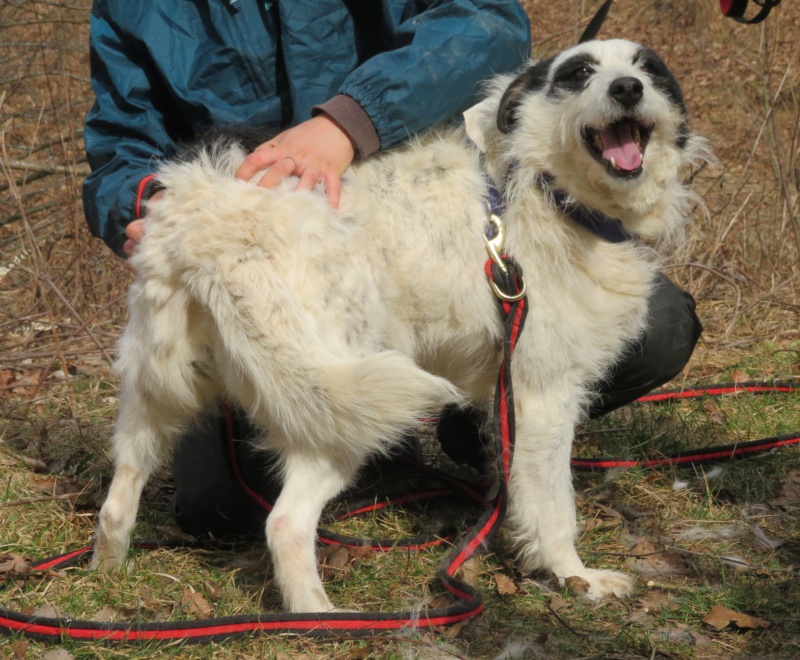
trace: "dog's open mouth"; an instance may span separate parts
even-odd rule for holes
[[[641,174],[645,150],[653,129],[653,125],[646,125],[633,118],[624,118],[602,129],[588,128],[584,129],[583,136],[590,153],[600,162],[605,165],[609,174],[613,176],[625,178],[632,178]]]

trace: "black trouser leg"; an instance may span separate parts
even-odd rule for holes
[[[677,376],[688,362],[703,329],[695,311],[695,302],[691,295],[675,286],[666,276],[660,274],[658,284],[650,300],[648,327],[644,334],[614,368],[609,377],[599,387],[600,397],[590,410],[590,417],[596,418],[634,401]]]
[[[232,471],[227,446],[227,431],[225,420],[209,412],[176,445],[173,455],[173,476],[175,488],[172,503],[172,513],[179,526],[188,533],[197,536],[209,533],[216,537],[244,534],[259,531],[259,524],[267,515],[241,487]],[[246,446],[238,445],[239,467],[249,485],[259,490],[261,495],[268,498],[277,493],[263,493],[262,487],[267,474],[269,462],[266,454]],[[243,440],[251,431],[241,418],[235,420],[235,437]]]
[[[702,326],[695,312],[695,302],[691,295],[678,288],[665,275],[659,275],[658,282],[650,300],[648,325],[642,337],[636,342],[612,371],[609,377],[599,384],[599,397],[590,410],[590,417],[595,418],[634,401],[677,376],[689,360],[702,331]],[[453,410],[445,411],[437,429],[439,439],[445,452],[456,462],[479,466],[483,463],[485,453],[482,449],[484,440],[480,438],[479,429],[483,421],[482,416],[473,410]]]

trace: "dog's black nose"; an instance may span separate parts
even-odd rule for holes
[[[609,89],[609,95],[614,99],[627,108],[633,107],[640,101],[643,95],[643,86],[640,80],[634,77],[621,77],[612,82]]]

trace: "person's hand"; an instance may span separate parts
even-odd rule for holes
[[[141,241],[145,233],[144,220],[135,220],[127,225],[125,232],[127,239],[123,246],[123,251],[127,257],[131,256]]]
[[[131,256],[143,238],[145,233],[145,221],[142,219],[132,221],[126,227],[125,232],[127,239],[123,246],[123,251],[127,257]],[[148,204],[159,200],[163,197],[164,191],[160,190],[151,196]],[[133,272],[135,272],[127,259],[124,263],[126,267]]]
[[[267,170],[258,182],[258,186],[269,188],[275,187],[286,178],[296,175],[300,179],[296,190],[311,190],[322,180],[330,205],[338,209],[341,193],[341,177],[353,161],[355,154],[354,145],[345,131],[327,115],[319,115],[278,135],[273,139],[257,147],[245,160],[236,172],[236,177],[248,181],[260,171]]]

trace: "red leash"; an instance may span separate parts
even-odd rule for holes
[[[60,642],[65,639],[114,643],[186,641],[194,643],[216,641],[236,636],[260,633],[294,634],[321,638],[335,636],[369,636],[408,627],[425,628],[454,624],[471,618],[483,611],[484,605],[480,591],[456,577],[457,571],[466,561],[485,548],[501,526],[506,511],[507,483],[514,443],[513,392],[508,366],[527,311],[527,300],[521,296],[513,302],[501,302],[506,339],[495,399],[500,448],[498,459],[503,477],[498,494],[481,515],[478,521],[442,560],[437,575],[442,585],[457,601],[451,606],[431,609],[423,612],[266,614],[156,623],[112,623],[41,617],[0,609],[0,631],[6,634],[18,634],[46,641]],[[507,260],[508,271],[501,273],[487,264],[487,273],[498,289],[513,297],[520,293],[518,268],[512,260]],[[89,558],[93,548],[87,547],[34,563],[31,568],[35,571],[67,568]],[[272,506],[245,483],[236,467],[237,476],[248,492],[267,510]],[[174,547],[173,543],[133,542],[134,548]],[[324,543],[341,543],[342,538],[320,530],[320,541]],[[476,489],[450,477],[451,486],[466,486],[461,489],[475,499]],[[373,546],[381,550],[397,547],[397,543],[378,541]],[[344,539],[346,545],[351,542],[363,547],[363,540]],[[424,547],[430,544],[413,542],[410,547]]]
[[[800,443],[800,430],[781,436],[775,436],[749,441],[684,451],[672,454],[664,454],[650,458],[638,458],[623,460],[608,458],[573,458],[570,463],[574,469],[584,471],[604,470],[622,467],[659,467],[669,465],[684,467],[719,461],[738,459]],[[687,388],[657,391],[639,398],[636,403],[663,404],[709,396],[716,397],[746,393],[757,395],[763,395],[781,393],[794,393],[798,391],[797,385],[787,381],[761,382],[752,382],[717,384],[699,388]]]
[[[318,638],[371,636],[407,627],[426,628],[453,624],[470,619],[484,610],[484,604],[479,591],[456,577],[459,568],[469,559],[486,548],[502,523],[506,511],[508,478],[513,456],[515,423],[512,385],[508,366],[527,313],[526,297],[516,298],[522,288],[522,280],[515,262],[502,257],[507,270],[504,274],[494,260],[487,262],[487,274],[509,300],[501,299],[500,306],[505,329],[504,358],[498,378],[495,400],[495,424],[499,441],[498,470],[503,476],[497,496],[484,510],[478,521],[442,560],[436,577],[457,602],[449,606],[420,612],[298,614],[280,613],[154,623],[112,623],[38,617],[0,609],[0,631],[7,634],[18,634],[46,641],[60,642],[65,639],[111,643],[182,641],[200,643],[253,634],[294,634]],[[608,469],[613,467],[677,465],[681,467],[707,461],[736,458],[800,443],[800,432],[790,435],[680,453],[672,456],[626,461],[607,459],[572,459],[575,469]],[[694,398],[748,392],[752,394],[793,393],[798,390],[793,383],[754,383],[713,385],[702,389],[686,389],[657,392],[639,399],[644,403],[665,403]],[[357,505],[333,518],[338,519],[388,506],[461,492],[474,501],[485,502],[481,493],[471,484],[423,466],[425,470],[448,482],[449,487],[391,498],[386,503]],[[442,538],[389,541],[356,539],[338,536],[320,528],[319,541],[324,544],[339,544],[385,550],[394,548],[417,549],[445,543]],[[58,570],[78,565],[90,557],[93,547],[85,547],[34,563],[30,569],[34,571]],[[139,541],[131,546],[142,550],[164,547],[205,547],[197,543]],[[272,506],[245,483],[234,456],[231,464],[243,488],[268,511]]]
[[[504,481],[497,498],[458,546],[443,559],[438,574],[445,588],[460,601],[454,606],[429,610],[423,617],[409,612],[368,614],[268,614],[220,618],[207,620],[141,624],[113,623],[51,619],[0,609],[0,630],[8,634],[18,633],[46,641],[60,641],[65,638],[109,643],[167,641],[208,642],[248,634],[268,633],[295,634],[316,637],[373,635],[409,626],[425,628],[456,623],[473,617],[484,609],[480,592],[456,578],[455,574],[461,565],[485,546],[498,529],[504,515],[507,493]],[[800,433],[692,451],[671,456],[623,461],[608,459],[572,459],[575,469],[609,469],[615,467],[676,465],[680,467],[715,460],[727,460],[800,443]],[[751,394],[796,393],[798,387],[791,382],[749,383],[714,385],[699,389],[680,389],[655,392],[640,399],[642,403],[667,403],[706,396],[721,396],[746,392]],[[30,568],[35,571],[58,570],[78,565],[90,557],[93,547],[85,547],[34,563]],[[510,466],[513,439],[513,417],[504,421],[499,417],[497,423],[503,434],[499,459],[504,475]],[[451,478],[451,488],[403,496],[388,501],[398,504],[431,496],[449,495],[466,485],[470,498],[475,499],[476,490],[458,479]],[[525,312],[524,308],[510,309],[505,323],[513,329],[506,344],[507,357],[512,352]],[[495,407],[506,412],[513,410],[513,393],[509,383],[503,385],[504,371],[500,373]],[[131,544],[136,549],[153,549],[161,547],[205,547],[201,544],[175,542],[139,541]],[[365,546],[364,539],[345,539],[321,530],[320,542],[330,544],[352,541],[352,545]],[[388,505],[369,503],[333,517],[341,518]],[[380,551],[399,546],[398,542],[370,541],[365,544]],[[430,541],[408,543],[408,547],[418,548],[441,543],[441,538]],[[438,477],[442,474],[430,468],[425,468]]]

